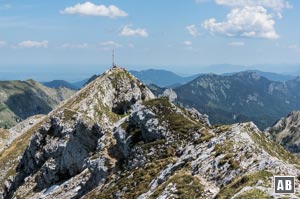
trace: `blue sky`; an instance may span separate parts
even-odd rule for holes
[[[111,64],[111,49],[116,48],[116,60],[119,64],[133,69],[156,68],[171,69],[180,73],[201,72],[202,67],[216,64],[251,65],[264,64],[270,66],[264,69],[272,72],[274,64],[283,65],[297,65],[300,61],[300,28],[299,24],[300,16],[300,2],[296,0],[156,0],[92,0],[88,1],[70,0],[21,0],[0,0],[0,68],[2,72],[1,78],[7,74],[19,74],[20,78],[29,74],[34,78],[41,78],[41,73],[47,73],[48,78],[60,77],[64,78],[65,73],[75,74],[74,78],[68,77],[66,79],[75,80],[103,69]]]

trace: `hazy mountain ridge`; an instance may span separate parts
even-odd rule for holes
[[[235,74],[237,74],[243,72],[252,72],[256,73],[261,76],[266,78],[272,81],[278,81],[283,82],[295,79],[297,78],[296,76],[281,74],[269,72],[265,72],[257,70],[249,70],[245,71],[230,73],[221,74],[224,76],[231,76]]]
[[[133,75],[142,80],[145,84],[149,85],[150,84],[155,84],[162,87],[173,87],[177,85],[177,86],[188,82],[196,78],[199,75],[194,75],[186,77],[183,77],[174,73],[170,71],[158,69],[147,69],[149,70],[135,71],[130,71]]]
[[[255,72],[243,72],[228,76],[223,76],[211,74],[201,75],[196,79],[186,84],[174,89],[178,97],[178,102],[188,106],[197,108],[201,112],[208,114],[212,123],[232,123],[244,121],[254,121],[261,129],[271,126],[279,118],[294,110],[300,110],[300,105],[299,101],[300,97],[300,93],[296,90],[300,90],[300,82],[298,78],[284,82],[271,81],[261,76]]]
[[[211,126],[206,116],[193,109],[186,109],[175,105],[166,98],[155,98],[149,89],[140,81],[123,69],[114,68],[107,71],[86,86],[70,99],[61,104],[47,116],[31,127],[12,143],[0,155],[0,198],[129,198],[137,198],[141,199],[152,198],[230,198],[234,196],[245,198],[255,195],[263,197],[273,196],[272,176],[281,174],[300,175],[299,162],[295,157],[276,144],[266,138],[253,123],[238,124],[215,127]],[[296,177],[296,188],[300,182]]]
[[[52,80],[54,81],[46,82],[42,82],[42,84],[46,86],[51,88],[55,88],[64,87],[69,89],[76,90],[80,89],[82,87],[78,87],[73,84],[63,80]]]
[[[57,104],[73,95],[75,91],[62,87],[55,89],[46,87],[39,83],[32,80],[28,80],[26,81],[0,81],[0,127],[4,127],[9,128],[15,125],[16,123],[33,115],[40,114],[45,114],[51,111]]]

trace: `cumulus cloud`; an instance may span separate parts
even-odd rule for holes
[[[60,12],[62,14],[77,14],[81,15],[100,16],[113,18],[120,17],[125,17],[129,15],[124,11],[113,5],[108,6],[102,5],[96,5],[90,2],[86,2],[84,3],[79,3],[73,6],[65,8],[65,9]]]
[[[212,33],[223,35],[231,37],[248,37],[255,38],[276,39],[280,37],[276,32],[274,27],[275,23],[272,15],[267,13],[266,9],[260,6],[251,7],[247,6],[243,8],[236,8],[231,10],[227,17],[225,21],[219,22],[214,18],[209,19],[204,21],[202,25],[204,29],[208,30]]]
[[[6,45],[6,41],[1,41],[0,39],[0,47],[2,47]]]
[[[190,35],[194,36],[195,37],[200,35],[200,33],[199,33],[197,28],[196,25],[192,24],[193,25],[186,26],[186,28]]]
[[[268,9],[271,9],[276,12],[278,17],[281,18],[282,18],[282,14],[281,14],[283,9],[290,8],[292,7],[290,3],[288,1],[284,0],[215,0],[216,3],[220,5],[223,5],[233,7],[242,7],[251,6],[249,7],[261,6]]]
[[[243,46],[246,44],[243,42],[231,42],[227,44],[230,46]]]
[[[49,42],[45,40],[43,41],[38,41],[26,40],[28,41],[23,41],[17,44],[19,45],[16,46],[23,48],[47,48],[48,46],[48,44]]]
[[[149,34],[148,33],[146,29],[143,29],[139,28],[135,29],[131,28],[131,26],[129,25],[125,25],[127,26],[124,26],[120,33],[120,35],[125,36],[133,36],[148,37]]]
[[[81,43],[77,44],[71,43],[66,43],[61,46],[62,48],[75,49],[83,49],[88,48],[88,44],[86,43]]]
[[[191,46],[192,44],[192,42],[187,40],[188,41],[184,41],[183,44],[187,46]]]

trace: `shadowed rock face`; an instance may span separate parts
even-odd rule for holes
[[[261,191],[263,196],[272,196],[271,185],[273,175],[286,174],[298,176],[300,172],[298,168],[299,161],[281,147],[266,138],[253,123],[238,124],[216,127],[210,126],[207,116],[193,109],[186,109],[175,105],[166,97],[154,98],[152,93],[138,80],[125,70],[120,68],[114,68],[107,71],[82,89],[73,97],[65,102],[27,132],[32,134],[31,139],[25,137],[26,133],[10,145],[4,153],[0,153],[0,198],[78,198],[108,199],[123,198],[137,198],[141,199],[160,198],[230,198],[237,194],[249,199],[248,188]],[[19,143],[29,142],[23,151],[19,149]],[[296,179],[297,187],[300,179]],[[22,157],[16,162],[18,156]]]
[[[276,142],[280,144],[289,151],[293,153],[299,154],[300,152],[300,112],[298,111],[293,111],[285,117],[284,117],[279,120],[271,127],[267,129],[266,130],[266,134],[272,139]]]

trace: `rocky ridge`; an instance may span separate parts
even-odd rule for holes
[[[271,127],[266,129],[266,133],[268,137],[284,147],[287,150],[293,153],[298,154],[300,153],[300,112],[298,111],[293,111],[285,117],[284,117],[279,120]]]
[[[246,198],[250,196],[268,197],[273,195],[271,183],[273,175],[286,174],[300,176],[299,163],[298,159],[278,145],[270,140],[252,123],[247,123],[219,126],[211,126],[206,116],[193,109],[186,109],[175,105],[166,97],[156,98],[146,86],[124,69],[114,67],[88,84],[73,97],[60,105],[46,117],[42,119],[10,144],[4,151],[0,152],[1,190],[0,198],[154,198]],[[296,182],[298,188],[299,182],[297,177]],[[296,194],[292,197],[299,198]]]

